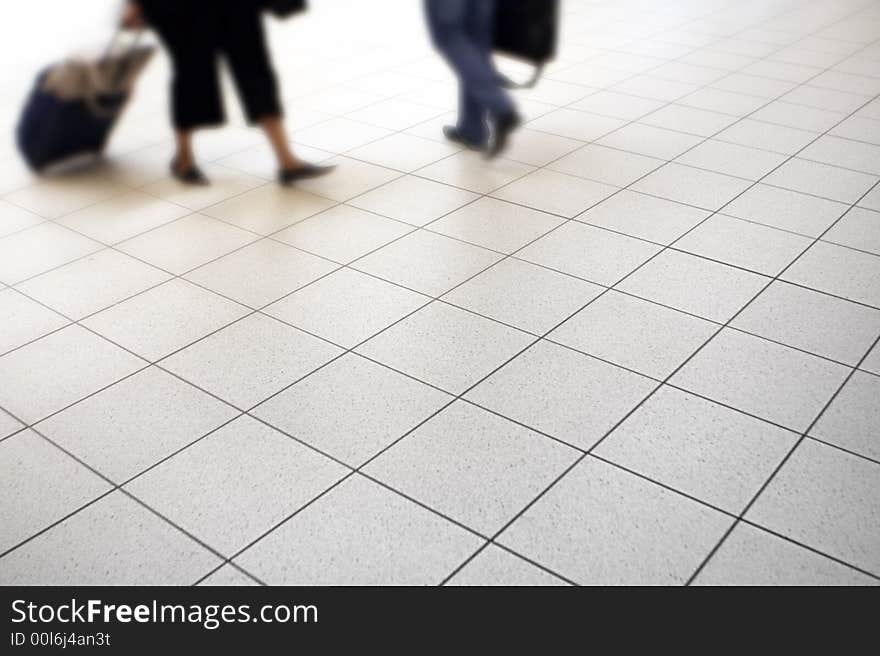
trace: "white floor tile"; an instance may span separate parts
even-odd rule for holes
[[[815,238],[821,235],[838,218],[848,209],[846,204],[765,184],[759,184],[752,187],[723,208],[725,214]]]
[[[447,585],[454,586],[554,586],[567,585],[563,580],[497,546],[490,544],[450,579]]]
[[[528,345],[532,338],[527,334],[442,303],[433,303],[360,346],[357,352],[442,389],[457,394],[463,392]]]
[[[349,269],[340,269],[334,273],[269,306],[265,313],[329,340],[346,348],[352,348],[430,301],[430,298],[365,274]]]
[[[242,409],[248,409],[301,378],[341,353],[340,349],[272,318],[256,313],[218,331],[164,360],[162,366],[186,380]]]
[[[296,189],[290,189],[274,185],[267,185],[234,197],[230,200],[213,206],[203,211],[207,215],[256,233],[268,235],[334,206],[334,201]]]
[[[136,502],[119,492],[114,492],[0,560],[0,582],[5,585],[189,585],[222,562],[219,558]]]
[[[0,291],[0,313],[5,318],[0,327],[0,353],[5,353],[40,337],[69,323],[66,318],[30,299],[12,289],[8,288]]]
[[[147,363],[79,326],[72,325],[0,357],[0,406],[27,422],[35,422],[132,373]]]
[[[880,441],[877,437],[880,430],[880,410],[876,401],[880,392],[880,377],[867,373],[856,371],[810,431],[810,435],[845,449],[875,460],[880,460]]]
[[[880,570],[880,553],[877,549],[880,527],[877,516],[880,505],[880,465],[811,440],[804,440],[746,515],[748,520],[877,575]]]
[[[480,538],[394,493],[357,475],[345,481],[236,559],[237,563],[269,583],[275,585],[437,585],[483,543]]]
[[[817,242],[786,271],[782,279],[876,307],[880,307],[880,260],[877,256],[824,242]]]
[[[245,307],[184,281],[178,279],[172,280],[90,317],[83,321],[83,325],[151,361],[158,360],[243,316],[248,311]]]
[[[12,285],[30,278],[102,249],[102,245],[65,228],[47,222],[0,239],[0,282]]]
[[[348,354],[324,367],[256,408],[253,414],[283,431],[354,467],[361,465],[429,417],[453,398],[449,395],[354,354]]]
[[[245,547],[328,488],[346,473],[346,469],[254,419],[244,417],[234,421],[125,486],[127,491],[228,557]]]
[[[816,417],[844,380],[848,371],[844,366],[752,336],[726,329],[717,336],[678,372],[671,379],[672,384],[797,431],[804,431]]]
[[[414,176],[405,176],[349,201],[350,205],[417,226],[423,226],[479,197],[472,192]]]
[[[588,458],[566,476],[499,537],[500,543],[581,584],[682,584],[690,577],[732,521],[727,516],[607,464]]]

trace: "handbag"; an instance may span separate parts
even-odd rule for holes
[[[298,13],[304,12],[307,8],[307,0],[264,0],[264,9],[280,18],[286,18]]]

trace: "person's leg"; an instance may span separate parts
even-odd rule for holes
[[[455,71],[464,90],[464,108],[468,113],[468,124],[476,126],[478,121],[483,120],[487,110],[493,117],[513,113],[513,104],[508,95],[500,86],[489,55],[491,43],[491,30],[494,7],[492,0],[426,0],[426,9],[433,42]],[[476,107],[482,108],[477,118]]]
[[[217,5],[224,13],[225,26],[223,47],[241,100],[249,122],[260,125],[271,145],[278,161],[279,169],[285,171],[303,168],[308,165],[295,156],[291,149],[283,122],[283,115],[276,76],[273,69],[265,37],[261,14],[257,9],[237,0],[226,0]]]
[[[148,2],[144,7],[147,21],[155,30],[168,51],[172,63],[171,102],[172,119],[175,130],[176,152],[173,164],[175,174],[181,177],[190,172],[197,173],[192,145],[192,135],[196,128],[219,124],[225,121],[218,72],[216,66],[216,52],[210,32],[210,26],[199,12],[181,7],[171,8],[163,4],[156,6]],[[204,178],[200,175],[189,176],[188,182],[205,182]]]
[[[496,156],[505,148],[510,134],[521,122],[510,94],[499,83],[492,60],[492,47],[496,5],[496,0],[466,0],[467,6],[465,25],[466,33],[484,60],[486,68],[492,71],[492,84],[485,89],[486,93],[495,97],[487,106],[492,127],[492,140],[487,153],[491,156]]]

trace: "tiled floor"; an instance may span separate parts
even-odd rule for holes
[[[0,154],[0,583],[57,584],[878,584],[880,573],[880,0],[563,1],[561,52],[538,87],[518,94],[527,121],[504,158],[489,162],[444,142],[439,130],[455,108],[454,81],[427,44],[417,1],[314,0],[311,14],[271,28],[295,144],[307,158],[338,162],[338,173],[287,191],[275,187],[271,154],[231,101],[232,126],[200,136],[197,146],[213,186],[183,189],[165,175],[171,147],[165,116],[166,61],[159,57],[145,75],[103,166],[61,177],[34,180],[22,168],[10,140]],[[3,125],[12,127],[33,68],[21,65],[0,96]]]

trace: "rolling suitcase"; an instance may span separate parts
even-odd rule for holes
[[[71,58],[50,66],[40,73],[27,100],[17,127],[17,141],[20,152],[32,170],[42,172],[54,165],[86,155],[100,155],[108,142],[111,132],[127,103],[136,79],[153,54],[154,47],[138,45],[138,40],[122,54],[114,54],[119,32],[104,55],[93,59]]]
[[[535,71],[531,80],[524,84],[517,84],[505,79],[506,86],[517,87],[532,87],[540,76],[544,65],[556,55],[559,14],[559,0],[496,0],[496,13],[494,27],[493,50],[529,62],[535,66]]]

